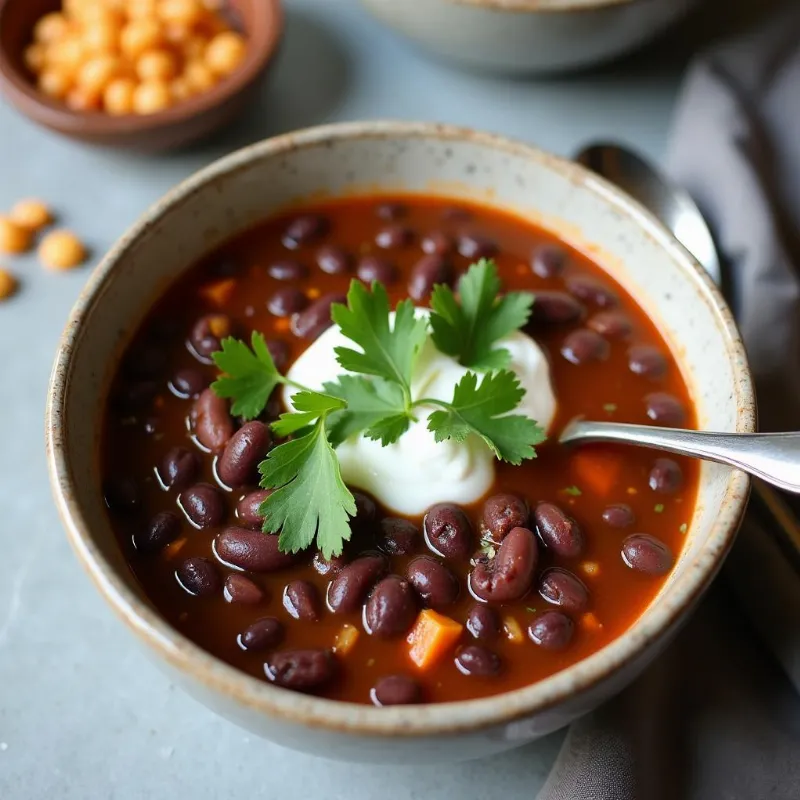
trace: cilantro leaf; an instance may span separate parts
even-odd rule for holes
[[[408,429],[410,415],[406,410],[403,390],[399,385],[380,378],[369,379],[362,376],[352,375],[341,375],[336,382],[326,383],[323,387],[328,394],[341,399],[346,403],[346,410],[332,414],[329,418],[328,437],[335,448],[349,437],[362,432],[370,439],[380,440],[383,446],[393,443]]]
[[[478,386],[478,376],[472,372],[466,373],[456,386],[451,403],[433,402],[445,407],[432,413],[428,420],[428,429],[433,432],[437,443],[451,438],[462,443],[471,433],[480,436],[498,458],[518,466],[522,460],[535,457],[534,445],[541,443],[546,438],[544,431],[535,421],[520,415],[506,415],[517,406],[525,393],[514,373],[507,371],[485,374]]]
[[[561,491],[566,494],[573,497],[577,497],[582,495],[582,491],[579,487],[575,485],[571,485],[562,489]]]
[[[405,399],[409,398],[411,373],[414,362],[427,336],[427,319],[415,317],[413,302],[409,300],[402,301],[397,306],[393,326],[389,319],[390,308],[387,292],[382,284],[374,281],[370,290],[359,281],[353,279],[347,297],[348,305],[334,304],[331,309],[332,318],[345,336],[362,348],[363,353],[343,346],[335,349],[339,364],[347,371],[381,377],[402,387]]]
[[[510,361],[510,353],[504,348],[494,348],[496,342],[524,326],[529,318],[534,298],[530,293],[514,292],[498,297],[501,287],[496,265],[492,260],[483,259],[472,265],[459,282],[459,303],[450,287],[443,284],[435,285],[431,299],[431,322],[434,343],[441,352],[458,358],[461,364],[482,371],[498,370],[507,367]]]
[[[223,339],[221,343],[222,349],[212,355],[215,364],[224,374],[211,385],[212,389],[220,398],[233,398],[231,410],[232,414],[248,420],[256,418],[264,409],[271,394],[277,385],[283,380],[274,363],[263,335],[254,331],[251,340],[251,348],[243,341],[230,337]]]
[[[296,432],[310,425],[321,416],[346,408],[347,404],[344,400],[337,397],[308,390],[304,390],[292,396],[291,401],[296,411],[281,414],[279,420],[272,424],[272,430],[279,436],[284,437]]]
[[[259,511],[265,517],[264,530],[269,533],[280,531],[279,545],[280,551],[294,553],[307,548],[315,541],[325,558],[341,554],[344,542],[350,539],[349,518],[355,516],[356,508],[353,496],[342,480],[338,459],[326,435],[326,415],[323,413],[308,433],[281,445],[271,451],[259,467],[262,488],[273,489],[273,493],[261,504]]]

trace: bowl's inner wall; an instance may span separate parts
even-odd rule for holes
[[[581,172],[567,177],[543,158],[537,161],[510,148],[504,151],[480,141],[450,141],[425,135],[387,138],[378,133],[357,138],[318,141],[271,156],[271,145],[256,145],[257,157],[244,152],[233,157],[239,165],[203,184],[195,180],[193,188],[159,218],[159,207],[150,212],[143,228],[125,238],[112,257],[116,262],[113,271],[103,275],[94,301],[84,310],[82,327],[75,343],[64,408],[63,435],[74,496],[94,539],[93,544],[130,586],[136,587],[107,522],[99,485],[98,440],[107,389],[122,348],[163,289],[206,252],[280,208],[306,198],[380,191],[427,192],[470,199],[508,208],[553,231],[574,246],[586,252],[621,282],[657,321],[679,360],[696,404],[701,427],[722,431],[736,430],[737,404],[733,370],[720,316],[702,279],[688,268],[685,252],[657,230],[648,234],[634,212],[603,199],[604,185],[588,191]],[[703,465],[698,505],[680,561],[659,596],[664,596],[702,553],[725,492],[730,471],[711,465]]]

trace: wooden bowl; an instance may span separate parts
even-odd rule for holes
[[[44,14],[60,7],[58,0],[0,0],[0,90],[17,109],[35,122],[59,133],[88,143],[148,151],[171,149],[204,137],[229,122],[246,106],[277,49],[283,29],[283,13],[280,0],[229,0],[230,6],[237,14],[248,43],[247,54],[238,69],[211,89],[163,111],[150,115],[111,116],[101,112],[77,112],[46,96],[37,89],[23,61],[23,53],[30,41],[35,22]]]

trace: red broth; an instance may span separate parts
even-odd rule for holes
[[[623,542],[633,533],[654,536],[677,559],[694,509],[698,477],[696,464],[678,457],[666,460],[644,449],[596,447],[574,452],[555,443],[558,431],[575,415],[602,420],[695,426],[694,411],[679,368],[656,326],[623,289],[592,261],[523,219],[485,207],[423,196],[340,199],[271,219],[231,241],[186,273],[155,305],[131,343],[112,388],[103,436],[103,474],[113,527],[132,571],[165,620],[206,650],[259,679],[270,680],[264,667],[275,655],[300,649],[339,650],[325,657],[336,673],[313,691],[329,698],[369,704],[379,679],[400,674],[412,680],[422,702],[455,701],[495,694],[534,683],[595,653],[632,625],[658,592],[667,575],[633,570],[622,557]],[[275,292],[289,288],[303,293],[293,301],[310,302],[329,292],[344,293],[365,258],[379,257],[393,303],[407,296],[408,275],[426,251],[442,251],[457,277],[483,252],[494,256],[505,288],[539,292],[529,332],[548,354],[559,409],[547,443],[537,448],[538,458],[517,467],[498,463],[491,495],[512,493],[526,501],[532,513],[528,524],[539,540],[539,562],[530,592],[522,599],[496,608],[501,630],[487,640],[477,641],[466,627],[437,664],[422,670],[411,661],[405,635],[383,639],[365,632],[361,611],[333,614],[324,602],[331,577],[320,575],[311,564],[312,553],[282,572],[246,574],[264,594],[256,604],[227,602],[222,585],[236,571],[217,560],[212,542],[224,527],[237,524],[235,506],[246,490],[216,491],[217,521],[199,531],[184,518],[175,489],[164,489],[157,473],[168,450],[178,446],[195,453],[200,467],[193,481],[218,486],[209,454],[197,447],[187,421],[194,401],[197,393],[218,375],[215,367],[200,361],[187,345],[199,317],[217,315],[217,334],[228,325],[235,335],[248,339],[253,329],[282,342],[288,364],[310,344],[292,333],[290,318],[267,310],[286,311]],[[560,610],[537,590],[544,571],[555,566],[568,571],[587,589],[583,608],[566,610],[572,626],[572,639],[562,649],[548,649],[532,639],[528,630],[547,612]],[[579,557],[561,557],[543,542],[533,512],[541,502],[554,504],[579,525],[586,543]],[[283,606],[284,586],[299,578],[315,586],[320,603],[318,621],[294,620]],[[146,554],[132,544],[157,513],[175,512],[181,520],[170,544]],[[467,588],[470,560],[441,559],[458,579],[459,597],[439,613],[464,626],[476,601]],[[191,557],[208,558],[215,581],[208,596],[192,596],[175,577]],[[242,648],[241,633],[261,617],[276,617],[282,630],[281,641],[258,651]],[[381,517],[397,515],[378,507],[376,519],[365,524],[345,551],[348,559],[380,547]],[[493,675],[464,674],[464,649],[476,645],[491,651]],[[293,221],[308,214],[325,222],[320,230],[309,224],[290,250],[282,240]],[[478,551],[483,500],[465,508],[473,527],[473,551]],[[410,518],[418,532],[413,554],[433,555],[424,542],[421,518]],[[402,576],[412,555],[392,556],[387,571]],[[564,302],[578,306],[579,318],[553,322]],[[340,646],[346,624],[358,633],[350,650]],[[213,349],[214,331],[206,330],[200,348]],[[273,401],[267,420],[283,409]]]

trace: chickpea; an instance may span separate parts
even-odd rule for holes
[[[127,0],[125,8],[127,15],[130,20],[153,19],[157,18],[157,0]]]
[[[48,65],[58,68],[70,75],[73,76],[78,72],[85,60],[86,54],[86,49],[82,40],[75,38],[67,38],[53,44],[46,50],[46,60]]]
[[[245,57],[247,45],[243,37],[232,31],[216,35],[207,46],[205,54],[205,61],[208,67],[216,74],[222,76],[228,75],[236,69]]]
[[[18,286],[16,278],[7,270],[1,267],[0,268],[0,301],[10,298],[16,291]]]
[[[57,12],[54,12],[43,15],[35,24],[33,33],[35,42],[48,43],[56,42],[68,34],[70,26],[68,21],[64,14]]]
[[[26,199],[16,202],[12,208],[9,216],[12,222],[21,227],[34,232],[47,225],[52,222],[52,215],[47,205],[41,201],[36,199]]]
[[[177,72],[177,62],[175,56],[167,50],[160,49],[147,51],[140,56],[136,64],[136,72],[140,80],[144,81],[153,80],[169,80],[175,76]]]
[[[162,30],[156,19],[143,18],[130,21],[122,30],[120,41],[120,46],[123,54],[130,59],[136,59],[145,52],[159,47],[162,42]]]
[[[41,242],[38,251],[39,258],[45,267],[56,270],[66,270],[76,267],[86,259],[86,251],[82,242],[71,232],[67,230],[57,230],[46,235]]]
[[[192,26],[198,23],[205,15],[205,10],[202,4],[196,0],[162,0],[158,10],[160,18],[165,22],[170,23],[177,23]]]
[[[177,48],[181,48],[184,44],[194,36],[192,28],[183,24],[173,23],[168,23],[163,29],[165,41]]]
[[[93,22],[85,28],[82,38],[87,51],[95,53],[109,53],[114,54],[119,50],[121,27],[117,22],[113,22],[97,20]]]
[[[98,23],[116,26],[120,26],[122,22],[122,15],[114,9],[104,4],[92,3],[84,3],[73,15],[85,26],[87,26]]]
[[[195,94],[194,90],[185,77],[179,77],[170,82],[170,90],[173,100],[177,103],[188,99]]]
[[[15,222],[6,216],[0,216],[0,252],[8,254],[12,254],[24,252],[30,248],[31,240],[31,231]]]
[[[101,108],[101,90],[96,90],[75,86],[67,94],[65,98],[65,103],[71,110],[79,112],[86,112],[99,111]]]
[[[183,42],[181,47],[182,53],[186,61],[195,60],[202,60],[204,56],[209,40],[202,36],[195,35]]]
[[[133,109],[135,113],[142,115],[157,113],[171,106],[172,100],[169,86],[166,82],[159,80],[150,80],[142,83],[137,86],[133,96]]]
[[[24,52],[24,57],[25,65],[31,73],[37,74],[44,69],[46,62],[46,56],[47,50],[43,43],[29,45]]]
[[[78,87],[88,93],[102,94],[107,85],[119,74],[122,65],[118,57],[108,54],[100,54],[89,59],[83,64],[78,73],[76,82]]]
[[[106,112],[114,116],[120,116],[133,113],[133,99],[137,86],[134,80],[127,78],[117,78],[108,84],[103,95],[103,105]]]
[[[213,87],[217,81],[216,77],[203,61],[198,60],[194,60],[187,63],[184,70],[183,76],[191,87],[196,93],[207,91]]]
[[[55,68],[48,68],[40,74],[37,83],[39,90],[49,97],[56,99],[64,99],[73,85],[73,80],[70,74],[61,69]]]

